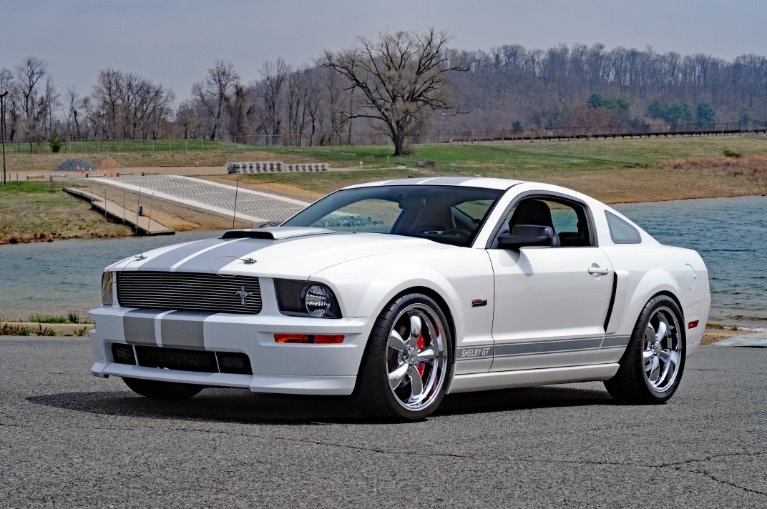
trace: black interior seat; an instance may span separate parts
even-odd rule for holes
[[[555,232],[551,212],[547,204],[541,200],[530,199],[521,202],[516,208],[509,222],[509,231],[513,232],[516,225],[529,225],[546,226],[551,228],[554,235],[552,239],[552,247],[558,247],[561,241]]]
[[[509,222],[509,229],[512,230],[514,226],[524,224],[529,225],[550,226],[553,230],[553,223],[551,213],[547,204],[539,200],[532,199],[521,202],[516,208]]]

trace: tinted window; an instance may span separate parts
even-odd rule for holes
[[[551,227],[557,239],[555,247],[584,247],[591,246],[591,238],[589,232],[589,224],[584,206],[578,203],[562,199],[543,197],[525,198],[515,205],[507,215],[504,226],[499,233],[501,234],[510,232],[515,225],[528,224]]]
[[[299,226],[320,227],[339,231],[368,232],[420,237],[444,243],[462,246],[469,246],[495,201],[504,193],[500,190],[460,187],[417,185],[399,185],[356,188],[338,191],[310,206],[282,225],[287,226]]]
[[[608,211],[605,211],[607,221],[611,237],[614,243],[619,244],[636,244],[641,243],[641,235],[634,227],[627,222],[616,215]]]

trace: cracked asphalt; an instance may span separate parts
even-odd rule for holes
[[[171,403],[154,402],[134,395],[116,378],[101,380],[90,377],[91,352],[86,339],[0,338],[0,507],[224,507],[428,506],[504,507],[767,507],[767,349],[706,347],[689,359],[681,388],[666,406],[626,406],[614,404],[600,383],[580,384],[448,396],[439,412],[424,422],[404,424],[367,423],[344,400],[257,396],[241,390],[207,389],[191,400]]]

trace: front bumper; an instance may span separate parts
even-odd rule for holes
[[[91,334],[91,344],[96,360],[91,369],[92,374],[99,377],[115,376],[223,387],[249,388],[252,392],[327,395],[348,395],[353,392],[365,345],[373,325],[365,318],[324,319],[286,316],[264,310],[258,315],[220,313],[212,314],[139,309],[105,306],[91,311],[97,327]],[[248,356],[253,375],[187,371],[148,367],[115,362],[112,352],[112,343],[203,350],[208,351],[244,353]],[[340,344],[277,344],[274,339],[274,333],[325,334],[344,334],[344,341]]]

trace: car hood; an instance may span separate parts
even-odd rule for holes
[[[315,228],[286,229],[281,227],[259,230],[249,230],[228,232],[221,238],[202,240],[160,248],[131,257],[116,263],[106,269],[116,271],[128,270],[147,271],[204,272],[223,274],[239,274],[278,277],[306,278],[326,268],[363,257],[413,250],[434,249],[449,249],[454,247],[422,239],[385,234],[336,232]]]

